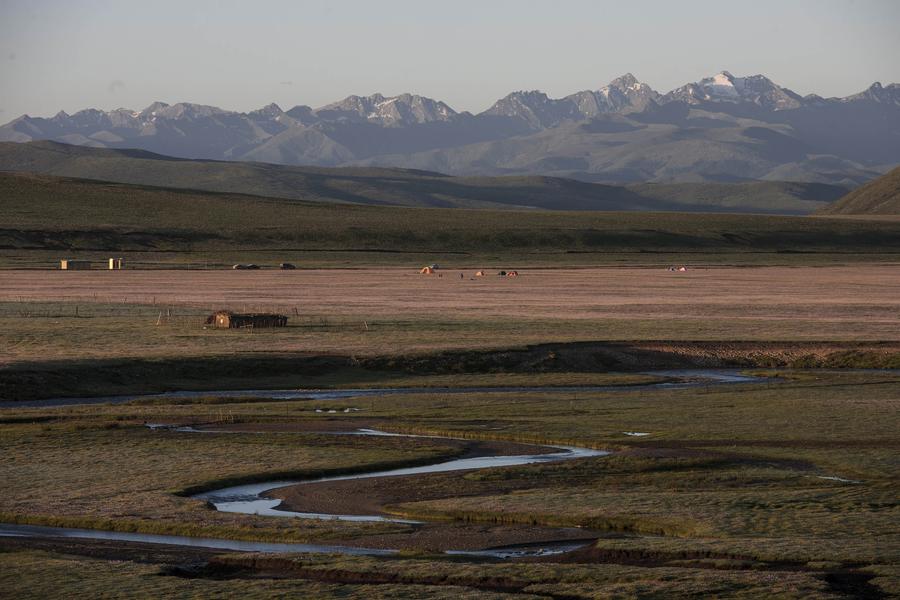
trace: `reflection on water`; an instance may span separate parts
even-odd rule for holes
[[[279,517],[296,517],[332,520],[386,522],[413,524],[417,521],[373,515],[347,515],[297,512],[277,509],[281,500],[261,497],[263,493],[276,489],[295,485],[383,477],[390,477],[469,470],[550,462],[608,455],[607,451],[565,446],[552,446],[562,451],[544,454],[496,456],[456,459],[429,465],[347,475],[334,476],[308,480],[298,480],[274,481],[236,486],[197,494],[194,498],[208,501],[222,512],[227,512]],[[364,429],[353,433],[363,435],[409,437],[425,437]]]

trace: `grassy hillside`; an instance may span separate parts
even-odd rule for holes
[[[693,205],[698,210],[738,211],[745,207],[752,206],[755,212],[775,214],[802,214],[814,212],[822,207],[823,202],[830,202],[836,200],[846,194],[847,189],[840,186],[817,183],[809,183],[782,181],[759,181],[740,183],[719,183],[635,184],[627,186],[628,189],[643,196],[647,196],[677,204]]]
[[[777,182],[673,184],[617,186],[538,176],[494,177],[451,177],[431,172],[381,168],[343,168],[293,167],[271,164],[177,159],[136,150],[117,150],[72,146],[51,142],[35,142],[26,144],[0,143],[0,171],[19,171],[143,185],[157,185],[200,190],[251,194],[271,197],[337,203],[431,207],[579,210],[626,210],[736,212],[784,214],[808,214],[846,193],[846,188],[831,185]]]
[[[4,219],[0,229],[0,258],[5,265],[49,266],[62,255],[103,258],[111,253],[138,253],[145,262],[205,262],[216,265],[249,260],[313,260],[317,251],[354,257],[346,262],[416,262],[448,256],[464,262],[516,260],[526,264],[567,262],[610,263],[621,253],[676,255],[685,253],[702,255],[705,260],[717,261],[735,255],[842,253],[863,258],[900,253],[900,222],[852,221],[807,217],[719,214],[431,209],[346,205],[97,182],[41,175],[1,173],[0,182]]]
[[[820,214],[847,215],[900,215],[900,166],[885,175],[853,191],[834,203],[820,210]]]

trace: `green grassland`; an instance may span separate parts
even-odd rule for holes
[[[866,184],[843,197],[838,201],[819,209],[820,214],[843,215],[891,215],[895,216],[900,215],[900,166],[884,175]]]
[[[520,265],[603,264],[666,264],[688,258],[695,262],[754,264],[798,264],[863,260],[896,260],[900,253],[900,222],[814,217],[685,213],[507,211],[344,205],[224,193],[202,192],[67,179],[41,175],[1,173],[0,187],[4,216],[0,230],[0,267],[55,267],[60,257],[102,259],[112,254],[125,255],[132,267],[170,266],[219,267],[242,261],[273,265],[286,260],[302,265],[418,264],[424,261],[449,260],[458,265],[480,266],[514,261]]]
[[[486,583],[502,577],[519,582],[518,593],[569,594],[570,598],[715,595],[722,597],[845,597],[833,579],[851,570],[863,595],[896,593],[900,561],[899,444],[897,428],[900,376],[886,372],[789,372],[769,383],[682,389],[623,389],[613,392],[550,392],[515,394],[415,394],[337,402],[363,409],[345,416],[314,413],[314,402],[234,402],[223,404],[135,404],[61,408],[1,409],[0,470],[9,484],[0,502],[4,520],[257,539],[366,540],[368,535],[402,534],[404,525],[332,523],[219,514],[175,493],[189,486],[294,471],[312,472],[447,456],[455,451],[437,440],[352,439],[308,433],[195,435],[145,430],[143,421],[264,423],[313,423],[312,430],[328,431],[330,423],[361,424],[397,430],[496,440],[572,443],[615,450],[612,456],[558,463],[439,475],[428,484],[445,492],[441,498],[389,506],[394,514],[469,522],[575,525],[607,532],[590,552],[598,565],[476,564],[422,556],[413,559],[293,558],[293,565],[239,557],[220,560],[238,569],[228,589],[219,580],[161,577],[158,589],[211,595],[246,589],[250,597],[276,597],[290,589],[328,594],[406,594],[411,597],[442,597],[457,583],[462,593],[498,592]],[[0,561],[22,573],[21,580],[0,582],[6,590],[21,589],[39,576],[42,562],[73,593],[114,588],[146,595],[153,567],[128,563],[114,574],[106,562],[21,552],[0,555]],[[266,586],[240,575],[241,569],[298,578]],[[387,572],[403,575],[377,586],[363,583]],[[626,431],[648,432],[649,437],[628,437]],[[309,570],[344,574],[330,579]],[[443,573],[440,586],[425,576]]]

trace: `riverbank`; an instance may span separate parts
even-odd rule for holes
[[[510,348],[383,356],[316,355],[312,353],[146,359],[47,361],[0,366],[0,406],[59,397],[97,397],[162,393],[174,390],[247,390],[312,388],[457,387],[463,386],[506,387],[638,386],[664,380],[664,376],[637,372],[659,370],[736,368],[757,369],[900,369],[900,342],[694,342],[648,341],[644,342],[590,342],[552,343]],[[221,401],[209,393],[207,402]],[[199,394],[195,401],[205,401]]]

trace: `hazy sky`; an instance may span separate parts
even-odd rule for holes
[[[444,100],[457,110],[481,111],[511,90],[540,89],[555,97],[600,86],[628,71],[661,92],[725,69],[737,75],[763,73],[798,92],[841,96],[860,91],[875,81],[900,82],[900,0],[662,0],[557,0],[553,2],[522,0],[369,1],[259,0],[248,2],[189,0],[0,0],[0,123],[24,113],[41,116],[88,107],[141,109],[155,100],[194,102],[247,111],[274,101],[286,109],[298,104],[317,106],[354,94],[413,92]]]

